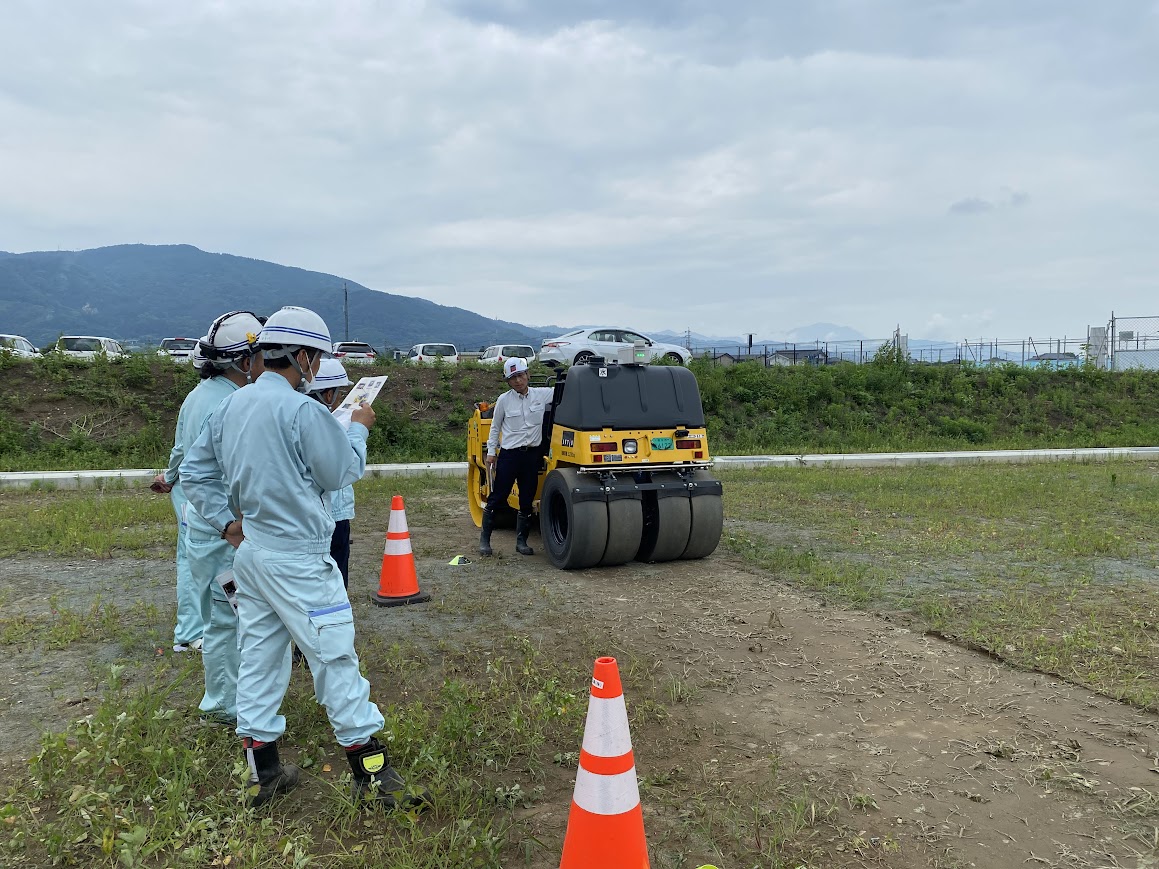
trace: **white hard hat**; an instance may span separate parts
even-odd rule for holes
[[[199,342],[199,349],[204,357],[210,361],[225,359],[233,360],[251,355],[257,350],[258,336],[262,329],[262,324],[255,314],[249,311],[234,311],[222,315],[214,320],[207,335]]]
[[[192,366],[199,371],[206,360],[204,353],[202,344],[210,342],[208,336],[203,336],[198,342],[195,347],[191,359]]]
[[[510,357],[504,363],[504,375],[505,379],[509,378],[517,374],[527,372],[528,368],[526,360],[521,357]]]
[[[318,392],[339,387],[352,385],[342,364],[339,360],[330,358],[322,360],[317,374],[310,383],[309,392]]]
[[[322,350],[324,358],[329,358],[332,354],[333,347],[328,327],[324,321],[316,312],[300,307],[287,305],[270,316],[258,336],[258,343],[262,345],[264,354],[268,359],[291,354],[285,351],[307,348]]]

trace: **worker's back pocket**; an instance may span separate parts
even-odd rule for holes
[[[316,635],[315,648],[319,659],[323,664],[354,656],[354,626],[351,605],[347,602],[309,612],[308,617],[312,628]]]

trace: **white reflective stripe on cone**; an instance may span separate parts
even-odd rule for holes
[[[405,555],[413,553],[409,537],[402,539],[393,539],[387,538],[385,546],[385,555]]]
[[[641,803],[634,765],[629,771],[614,775],[601,775],[589,772],[581,767],[577,769],[576,784],[573,799],[577,806],[591,813],[602,815],[618,815],[633,809]]]
[[[618,757],[632,750],[627,713],[623,694],[610,699],[590,697],[582,747],[590,754],[602,757]]]
[[[399,533],[408,532],[408,527],[405,515],[405,511],[401,510],[392,510],[389,520],[388,527],[388,533]]]

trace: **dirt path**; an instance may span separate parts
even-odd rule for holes
[[[617,646],[670,682],[681,738],[674,740],[672,727],[645,723],[632,731],[640,775],[661,777],[679,766],[736,792],[779,766],[778,778],[803,784],[831,815],[818,829],[816,866],[960,867],[1158,867],[1156,817],[1159,786],[1159,722],[1155,717],[1039,675],[1018,672],[985,657],[862,614],[824,606],[771,576],[730,558],[569,573],[552,570],[544,558],[502,557],[460,568],[445,564],[453,554],[472,552],[476,535],[465,514],[449,506],[411,523],[424,589],[434,593],[433,605],[401,611],[372,607],[364,594],[353,594],[361,631],[387,631],[434,639],[467,632],[477,636],[523,633],[566,653],[577,624],[594,625]],[[95,667],[118,650],[87,645],[56,652],[0,655],[0,753],[8,764],[35,751],[37,733],[83,714],[96,687]],[[167,584],[172,565],[143,561],[78,562],[9,560],[0,565],[0,591],[9,614],[43,612],[50,597],[67,593],[74,609],[98,594],[105,598],[128,576],[140,600],[172,606]],[[373,515],[355,527],[353,587],[367,586],[383,551]],[[645,809],[650,831],[671,814],[647,804]],[[496,532],[497,550],[511,554],[512,532]],[[667,848],[663,822],[651,847]],[[134,653],[153,654],[152,643],[142,642]]]

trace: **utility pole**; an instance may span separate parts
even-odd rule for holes
[[[347,285],[344,280],[343,290],[344,292],[344,306],[345,333],[344,341],[350,341],[349,324],[348,293]]]

